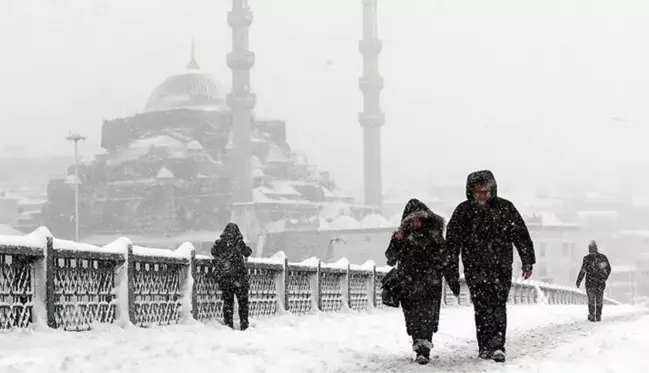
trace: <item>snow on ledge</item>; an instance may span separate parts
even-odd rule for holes
[[[40,227],[30,233],[25,235],[0,235],[0,245],[9,246],[19,246],[33,248],[39,248],[45,250],[47,243],[47,237],[52,237],[51,231],[44,227]]]
[[[341,258],[341,259],[335,262],[331,263],[323,264],[324,267],[334,269],[343,269],[345,270],[349,268],[350,264],[349,260],[346,258]]]
[[[144,256],[165,257],[172,258],[187,259],[186,252],[185,244],[183,244],[175,250],[163,249],[138,246],[133,246],[133,255]]]
[[[268,258],[249,257],[248,260],[250,263],[269,264],[278,264],[283,266],[287,257],[285,253],[282,251],[280,251]]]
[[[352,265],[353,269],[363,270],[364,271],[370,270],[371,271],[375,269],[376,264],[375,262],[371,260],[367,260],[366,262],[361,265]]]
[[[320,260],[316,257],[311,257],[306,259],[301,262],[295,263],[293,264],[296,265],[306,267],[310,267],[317,268],[317,267],[320,262]],[[294,263],[289,263],[292,264]]]
[[[128,238],[124,237],[120,237],[112,242],[107,244],[102,247],[102,250],[106,252],[119,253],[124,255],[128,255],[128,247],[133,244]]]
[[[59,250],[77,251],[94,252],[103,252],[102,248],[97,246],[89,244],[81,243],[69,240],[54,238],[53,241],[53,248]]]
[[[383,274],[387,274],[393,267],[389,266],[384,266],[380,267],[376,267],[376,272],[383,273]]]

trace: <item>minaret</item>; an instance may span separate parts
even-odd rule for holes
[[[377,0],[363,0],[363,38],[359,44],[359,49],[363,57],[363,75],[359,80],[359,87],[363,94],[363,112],[359,114],[359,121],[364,130],[364,192],[365,204],[381,208],[382,202],[381,148],[381,126],[385,123],[385,118],[380,106],[380,92],[383,87],[383,78],[379,75],[378,64],[378,56],[382,49],[382,43],[378,38],[378,32],[377,25],[378,21],[377,6]]]
[[[195,42],[194,38],[192,38],[191,47],[191,58],[189,63],[187,66],[187,70],[200,70],[200,66],[197,62],[195,55]]]
[[[256,97],[250,89],[250,69],[254,66],[255,56],[253,52],[249,51],[249,29],[253,19],[253,14],[248,6],[248,0],[232,0],[232,9],[227,15],[228,23],[232,29],[232,52],[227,55],[227,63],[232,71],[232,91],[227,98],[227,103],[232,113],[232,126],[234,147],[233,152],[234,169],[233,182],[233,203],[240,203],[252,202],[252,176],[250,159],[252,154],[251,139],[253,119],[252,112],[256,102]]]

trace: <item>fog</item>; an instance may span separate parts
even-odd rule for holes
[[[445,0],[379,1],[379,37],[385,42],[379,67],[386,84],[381,96],[387,124],[382,128],[384,192],[408,185],[461,184],[470,170],[490,167],[503,184],[523,189],[574,184],[602,191],[615,191],[621,185],[619,170],[624,165],[648,165],[642,144],[648,133],[649,67],[649,5],[646,1],[560,0]],[[226,22],[229,1],[201,0],[168,1],[156,0],[13,0],[0,2],[0,41],[4,51],[0,64],[0,118],[3,130],[0,147],[20,144],[32,155],[69,155],[73,148],[63,139],[70,129],[89,137],[81,150],[85,157],[98,152],[102,120],[132,115],[142,110],[151,91],[169,75],[183,71],[189,60],[191,39],[195,37],[197,58],[201,68],[214,74],[229,88],[232,75],[224,60],[231,47],[231,31]],[[251,31],[251,47],[258,59],[252,71],[252,87],[258,96],[257,117],[286,119],[290,145],[306,152],[310,161],[333,172],[340,187],[359,192],[362,184],[362,130],[357,119],[362,97],[357,85],[363,61],[357,45],[361,35],[361,1],[250,0],[255,17]],[[647,183],[647,177],[637,172],[634,183]]]

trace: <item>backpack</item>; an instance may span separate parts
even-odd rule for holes
[[[224,243],[218,248],[218,253],[214,258],[212,262],[213,264],[213,276],[218,285],[232,284],[236,279],[238,272],[240,272],[240,263],[242,259],[238,253],[236,246],[230,246]]]

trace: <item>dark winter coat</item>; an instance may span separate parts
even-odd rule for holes
[[[433,213],[425,204],[416,199],[411,199],[407,204],[403,213],[400,229],[403,233],[403,237],[399,240],[394,234],[386,251],[387,264],[391,266],[398,265],[398,272],[402,291],[406,298],[422,298],[439,297],[440,294],[435,294],[430,290],[436,285],[441,284],[443,273],[443,265],[447,256],[443,235],[443,231],[445,223],[442,217]],[[418,229],[413,229],[408,225],[417,218],[423,220],[423,226]]]
[[[215,274],[219,287],[232,286],[239,287],[248,283],[249,279],[248,271],[245,266],[245,257],[249,257],[252,253],[252,249],[244,243],[243,237],[238,227],[235,223],[228,223],[221,235],[215,242],[210,252],[214,258]]]
[[[583,258],[582,266],[577,279],[577,286],[579,287],[585,275],[586,278],[586,289],[604,289],[606,281],[610,275],[611,271],[610,263],[606,255],[596,252],[594,253],[590,253]]]
[[[535,254],[532,241],[529,232],[523,219],[513,203],[497,195],[497,184],[494,176],[489,170],[473,172],[468,176],[466,186],[466,200],[457,206],[447,226],[446,243],[451,258],[448,267],[455,276],[459,276],[459,255],[461,254],[466,279],[469,283],[474,279],[489,280],[512,278],[513,252],[512,244],[516,247],[521,259],[523,271],[531,271],[535,261]],[[477,186],[490,181],[492,197],[485,205],[478,204],[473,197]]]

